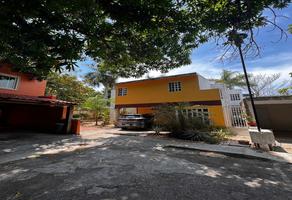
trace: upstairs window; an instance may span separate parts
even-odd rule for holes
[[[14,76],[6,75],[4,74],[0,74],[0,88],[3,89],[10,89],[15,90],[17,87],[18,81],[18,77]]]
[[[240,95],[238,94],[232,94],[230,95],[231,101],[236,101],[240,100]]]
[[[169,90],[169,92],[174,92],[181,91],[181,82],[171,82],[168,84]]]
[[[119,88],[118,91],[118,96],[126,96],[127,94],[127,88]]]

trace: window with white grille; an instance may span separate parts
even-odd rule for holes
[[[169,90],[169,92],[174,92],[181,91],[182,87],[181,89],[181,82],[171,82],[168,84]]]
[[[195,109],[191,109],[183,110],[182,112],[183,114],[189,117],[192,117],[200,119],[203,123],[208,124],[210,124],[209,113],[208,109],[206,108],[193,108]]]
[[[241,107],[239,106],[234,106],[230,107],[230,111],[232,123],[233,128],[234,127],[246,127],[246,122],[245,120],[243,111]]]
[[[230,94],[231,101],[236,101],[240,100],[240,95],[238,94]]]
[[[18,77],[14,76],[12,76],[4,74],[0,74],[0,88],[3,89],[10,89],[15,90],[17,87],[18,81]]]
[[[118,91],[118,96],[126,96],[127,94],[127,88],[119,88]]]

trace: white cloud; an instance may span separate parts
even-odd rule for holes
[[[195,72],[207,78],[218,78],[222,69],[217,67],[214,67],[211,62],[200,60],[194,60],[191,65],[182,66],[182,67],[171,70],[169,72],[163,75],[169,76],[167,75],[173,75],[189,73]],[[162,73],[158,71],[150,71],[149,73],[138,79],[132,78],[120,78],[119,77],[118,82],[124,82],[128,81],[144,79],[148,77],[146,76],[153,77],[151,78],[162,76]]]
[[[289,79],[290,77],[289,73],[292,72],[292,53],[291,53],[283,52],[285,53],[281,53],[268,56],[264,58],[260,58],[252,61],[247,62],[249,72],[251,72],[255,74],[271,74],[280,73],[281,75],[281,79]]]
[[[283,64],[285,65],[275,66],[274,68],[258,67],[252,68],[250,71],[255,74],[271,74],[280,73],[282,78],[290,78],[289,73],[292,72],[292,63],[291,65],[287,64]]]
[[[289,73],[292,72],[292,53],[288,52],[280,53],[259,58],[255,59],[247,59],[247,62],[246,62],[249,73],[260,74],[266,74],[268,75],[278,73],[282,74],[280,80],[285,80],[290,79]],[[241,72],[243,72],[241,64],[239,61],[235,62],[236,61],[230,62],[231,61],[222,62],[216,59],[215,55],[213,60],[205,57],[200,59],[194,56],[192,64],[171,70],[165,75],[174,75],[188,73],[196,72],[205,77],[206,78],[219,78],[221,73],[222,69],[226,69]],[[144,76],[138,79],[132,78],[119,78],[117,82],[124,82],[134,80],[144,79],[148,77],[146,76],[153,77],[158,77],[162,75],[159,71],[150,71],[148,75],[144,75]]]

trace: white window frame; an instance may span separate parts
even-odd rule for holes
[[[128,89],[126,88],[118,88],[118,92],[117,96],[126,96],[128,93]]]
[[[208,123],[210,125],[212,122],[210,118],[210,112],[208,108],[204,107],[199,107],[201,108],[191,108],[184,110],[183,109],[183,114],[187,116],[188,117],[195,117],[201,120],[202,120],[203,123]]]
[[[240,99],[240,94],[230,94],[230,97],[231,101],[239,101]]]
[[[16,78],[16,83],[15,88],[11,88],[3,87],[0,86],[0,89],[11,90],[17,90],[20,82],[20,77],[18,76],[8,74],[2,73],[0,73],[0,75],[13,78]]]
[[[182,85],[180,81],[175,81],[173,82],[169,82],[168,85],[168,91],[171,92],[178,92],[182,91]]]

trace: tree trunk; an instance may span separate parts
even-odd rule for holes
[[[104,84],[105,89],[104,94],[104,98],[107,99],[108,99],[108,97],[109,85],[108,84]]]
[[[95,116],[95,126],[99,125],[98,124],[98,118],[96,114]]]

